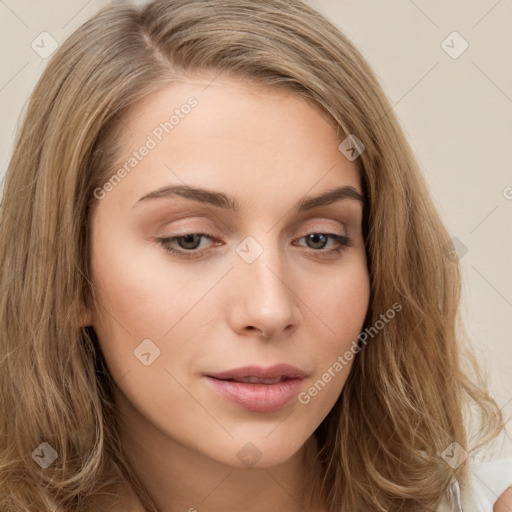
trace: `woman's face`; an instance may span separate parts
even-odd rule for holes
[[[119,155],[119,165],[111,171],[117,175],[94,192],[98,200],[92,219],[92,277],[97,299],[87,321],[95,330],[109,368],[118,385],[116,396],[129,437],[162,447],[177,445],[230,466],[280,464],[299,450],[333,407],[344,385],[353,361],[346,357],[362,328],[369,301],[369,281],[362,228],[361,182],[354,161],[348,160],[338,148],[341,140],[327,117],[305,100],[292,93],[261,88],[240,80],[200,78],[179,82],[142,100],[123,119],[124,153]],[[345,186],[327,201],[325,194]],[[257,382],[236,382],[252,376]]]

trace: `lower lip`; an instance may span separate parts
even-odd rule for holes
[[[247,410],[255,412],[271,412],[279,409],[287,404],[297,396],[301,385],[302,379],[298,378],[289,379],[275,384],[257,384],[238,382],[216,379],[212,377],[206,377],[212,386],[226,398],[235,404]]]

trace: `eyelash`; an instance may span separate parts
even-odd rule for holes
[[[161,238],[157,239],[158,243],[163,247],[165,251],[179,257],[187,258],[191,259],[200,257],[212,249],[200,250],[195,249],[185,250],[172,248],[169,244],[175,241],[191,235],[199,235],[197,236],[213,239],[213,236],[208,233],[189,232],[191,233],[184,233],[178,236]],[[299,238],[298,241],[310,235],[319,234],[332,239],[338,244],[335,248],[325,251],[321,249],[318,250],[310,249],[313,253],[318,253],[326,255],[334,255],[339,254],[347,248],[351,246],[351,239],[347,236],[334,233],[312,232]]]

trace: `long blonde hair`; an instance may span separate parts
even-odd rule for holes
[[[89,510],[96,496],[114,494],[123,481],[128,481],[149,511],[153,504],[126,459],[117,434],[113,383],[98,345],[93,328],[77,326],[83,307],[95,299],[90,274],[89,220],[96,202],[93,191],[111,175],[121,141],[115,135],[123,124],[123,112],[143,97],[192,72],[223,73],[272,87],[282,87],[310,100],[332,118],[342,138],[354,133],[366,148],[356,161],[366,197],[364,228],[371,285],[371,298],[365,326],[372,326],[393,303],[401,304],[401,311],[361,349],[337,403],[316,431],[326,506],[330,512],[429,510],[437,507],[453,477],[463,481],[468,461],[454,470],[440,455],[453,441],[470,451],[496,436],[503,424],[499,410],[484,387],[471,358],[467,367],[461,362],[462,344],[457,330],[460,287],[459,265],[449,254],[450,238],[434,207],[417,164],[392,109],[368,64],[342,33],[316,11],[299,0],[157,0],[144,6],[112,5],[99,12],[67,39],[51,58],[31,97],[8,169],[0,212],[0,349],[0,509],[13,511],[34,510],[42,511]],[[463,412],[468,402],[474,402],[481,412],[480,441],[468,447]],[[46,442],[59,454],[55,462],[43,470],[33,459],[47,447]]]

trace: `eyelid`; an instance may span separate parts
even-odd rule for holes
[[[301,229],[299,233],[304,233],[297,238],[305,236],[314,232],[317,233],[330,233],[347,236],[348,234],[345,224],[338,221],[333,221],[339,226],[333,227],[326,225],[322,225],[322,221],[325,223],[326,219],[322,219],[316,222],[320,222],[320,225],[314,224],[313,226],[307,225]],[[216,238],[215,231],[203,226],[194,224],[190,226],[179,226],[174,229],[173,228],[169,234],[164,234],[161,238],[170,238],[189,235],[190,234],[203,234],[212,238]],[[232,230],[229,230],[228,235],[232,235]],[[343,232],[339,233],[338,231],[341,227]],[[312,223],[315,220],[310,219]]]
[[[327,227],[320,229],[333,229],[328,226],[334,224],[345,227],[345,223],[351,219],[344,215],[329,214],[321,216],[318,214],[312,217],[295,219],[287,230],[296,231],[297,227],[301,225],[309,226],[311,224],[317,225],[319,222],[321,226],[328,223]],[[215,216],[215,221],[213,220],[207,215],[196,213],[191,215],[187,213],[186,215],[181,216],[172,219],[172,221],[160,224],[160,226],[167,226],[171,223],[176,223],[182,221],[187,222],[186,226],[180,225],[175,229],[189,229],[189,221],[191,225],[190,229],[208,229],[208,226],[215,225],[219,217]],[[218,222],[223,230],[230,235],[234,234],[236,230],[233,226],[227,225],[226,221]],[[341,218],[343,218],[345,222],[342,221]]]
[[[341,227],[346,232],[346,228],[345,224],[338,220],[322,218],[320,219],[309,219],[305,222],[306,226],[302,229],[308,234],[313,230],[317,231],[326,230],[335,230]],[[338,226],[332,227],[333,222]],[[327,222],[329,219],[330,223],[328,225]],[[311,221],[312,226],[309,224]]]

